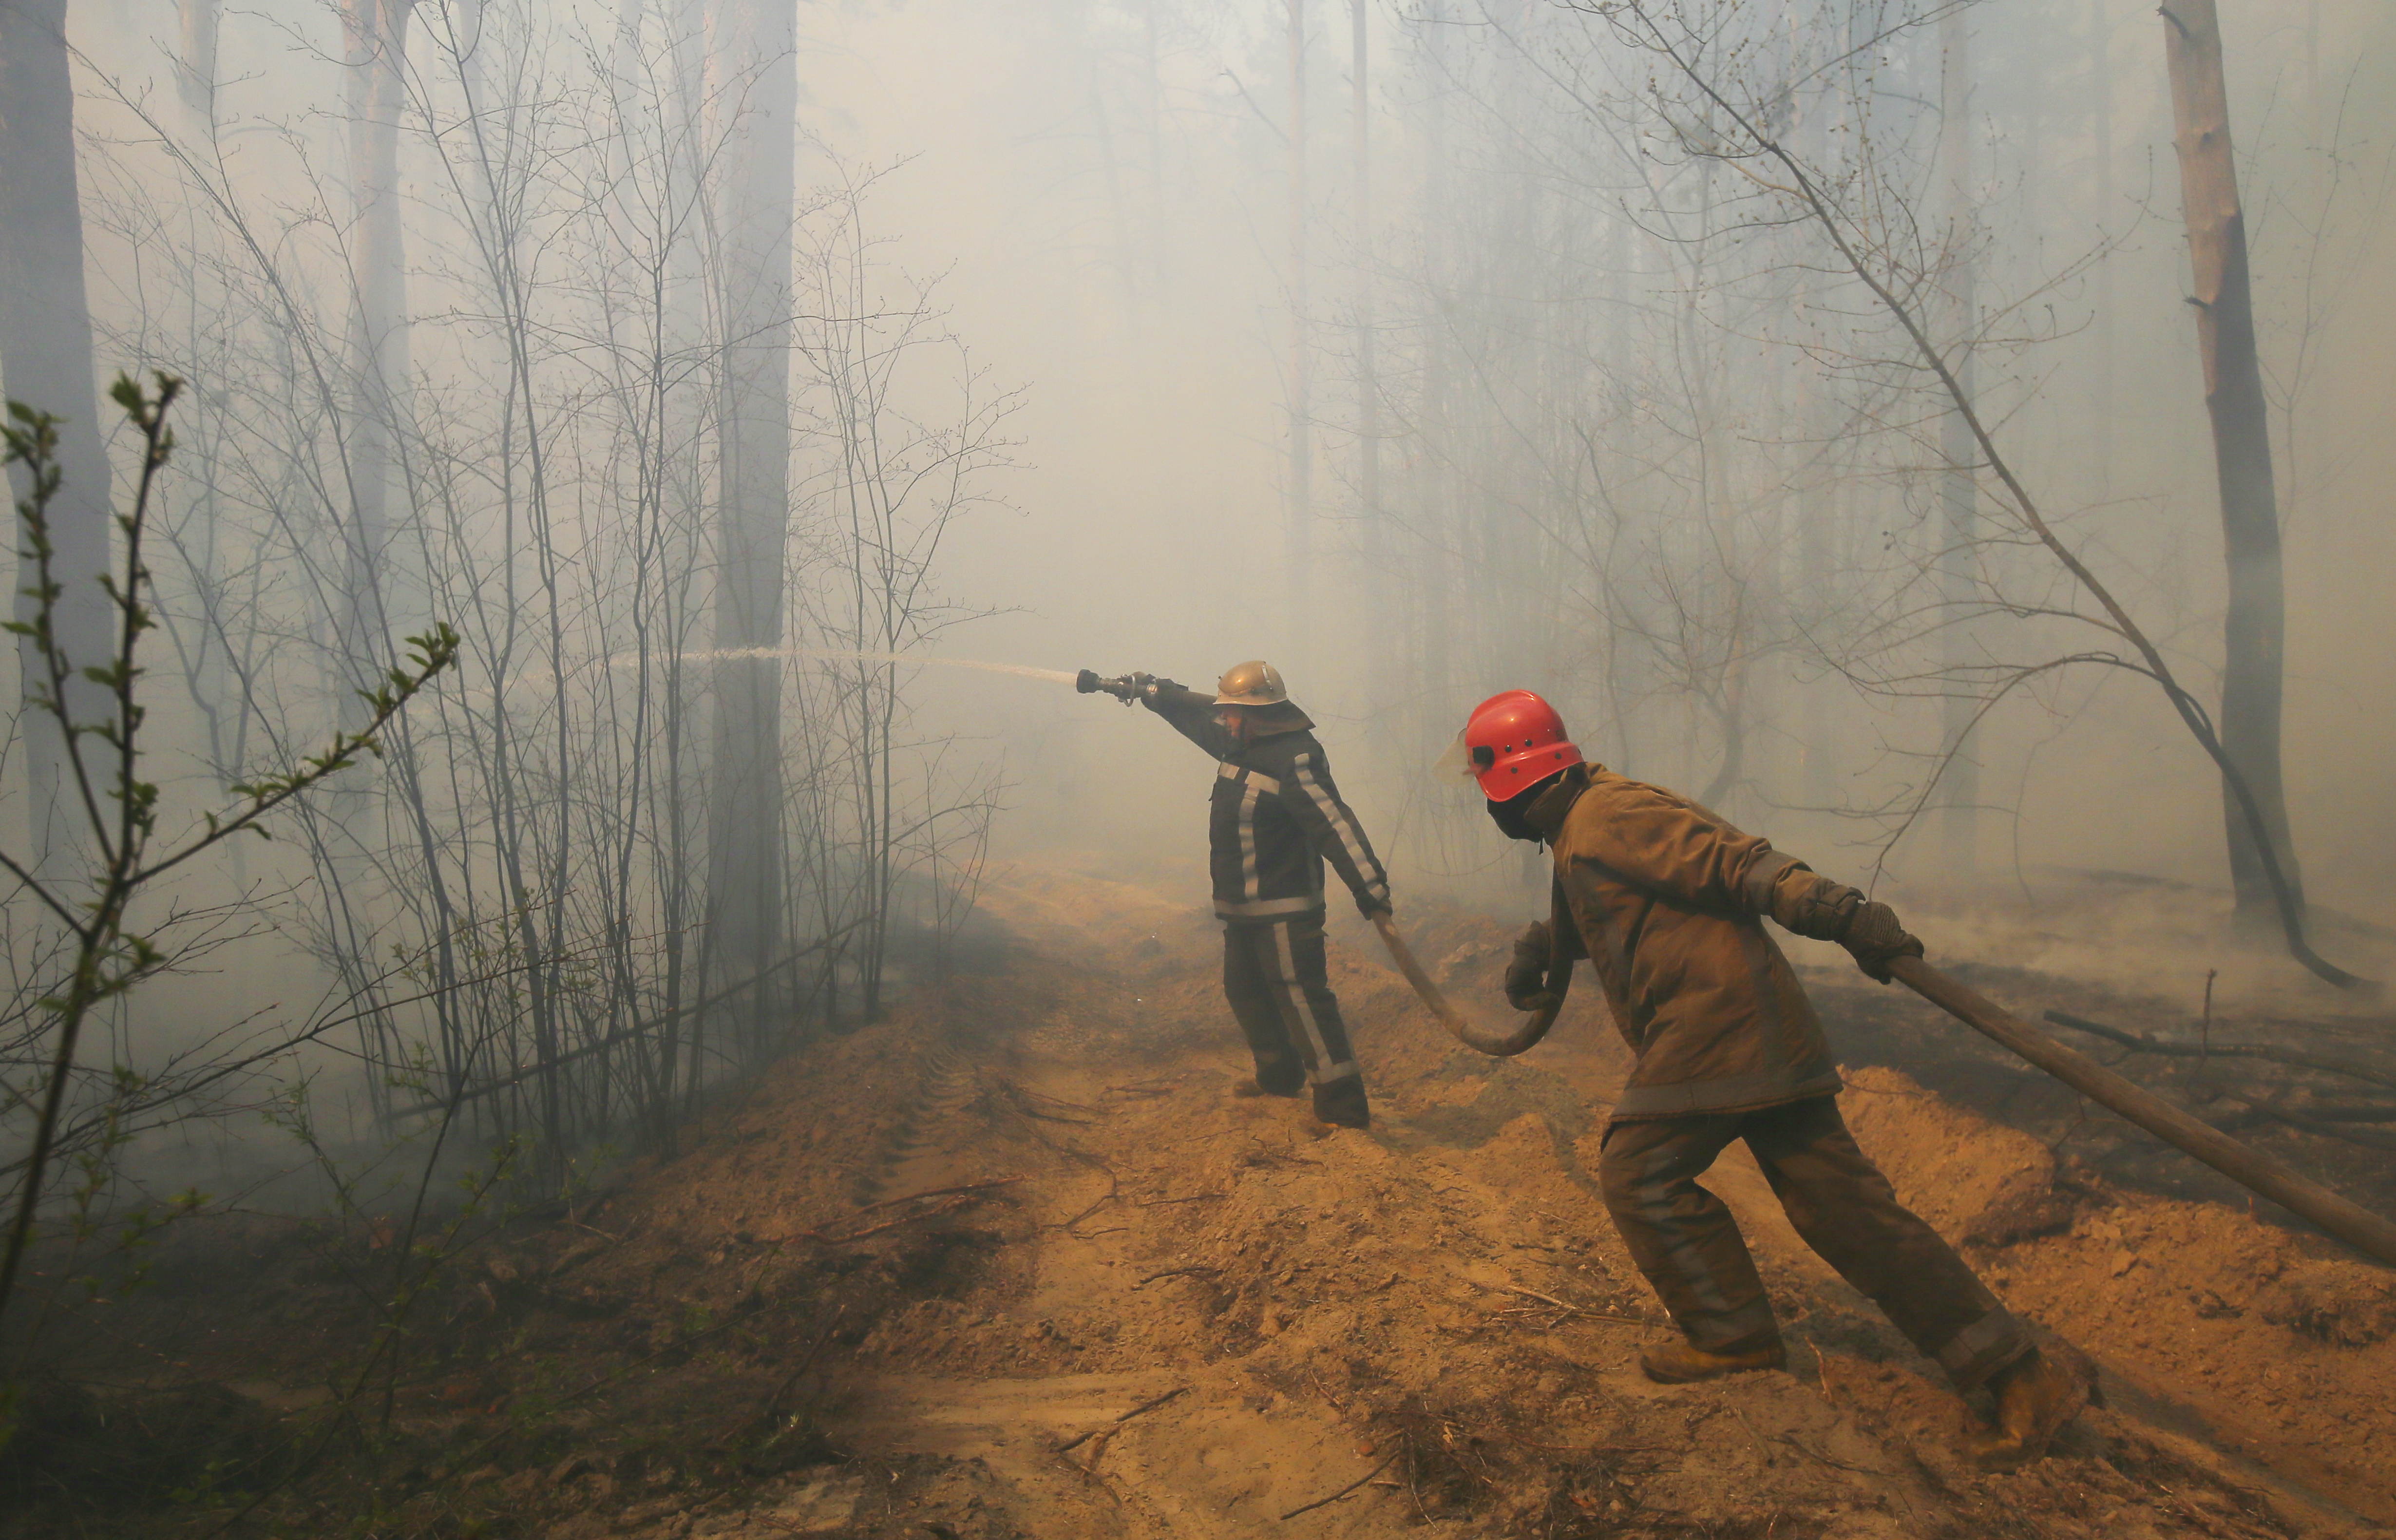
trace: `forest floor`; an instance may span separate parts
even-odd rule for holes
[[[1321,1130],[1298,1103],[1231,1098],[1245,1058],[1219,997],[1217,929],[1185,896],[1049,869],[1007,875],[984,900],[1009,939],[985,970],[921,989],[888,1020],[795,1053],[572,1215],[520,1221],[447,1262],[384,1379],[328,1375],[374,1334],[353,1282],[378,1239],[262,1219],[162,1256],[157,1284],[113,1318],[91,1388],[31,1415],[15,1457],[45,1472],[0,1533],[465,1535],[1048,1540],[1266,1535],[1650,1536],[2346,1536],[2396,1532],[2396,1290],[2389,1275],[2197,1179],[1851,968],[1806,968],[1849,1070],[1846,1115],[1905,1199],[1958,1242],[1997,1292],[2098,1380],[2104,1396],[2044,1461],[2008,1476],[1978,1473],[1959,1454],[1982,1416],[1797,1240],[1742,1150],[1709,1180],[1739,1215],[1792,1340],[1790,1371],[1682,1388],[1647,1384],[1634,1356],[1670,1331],[1610,1228],[1591,1180],[1598,1142],[1626,1060],[1586,980],[1548,1045],[1507,1063],[1458,1050],[1378,959],[1335,945],[1332,972],[1378,1097],[1372,1131]],[[2118,982],[2099,991],[2035,967],[1968,975],[2026,1016],[2053,1005],[2144,1029],[2179,1008]],[[1497,922],[1454,911],[1409,916],[1418,948],[1466,1002],[1491,999],[1507,934]],[[2358,1199],[2396,1208],[2384,1158],[2332,1175]],[[325,1384],[388,1387],[334,1414]]]

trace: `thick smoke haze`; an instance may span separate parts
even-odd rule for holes
[[[2031,540],[1987,522],[1959,556],[1941,511],[1953,485],[1927,379],[1811,228],[1710,148],[1689,93],[1595,6],[1420,1],[1215,6],[1164,0],[962,7],[915,1],[797,9],[794,191],[793,397],[783,639],[780,672],[785,939],[872,935],[871,961],[832,970],[809,1010],[869,1009],[905,930],[952,927],[978,873],[1053,858],[1185,883],[1204,847],[1205,766],[1157,722],[1043,679],[832,659],[841,648],[1210,681],[1250,656],[1282,665],[1408,896],[1524,907],[1536,873],[1430,765],[1475,700],[1518,684],[1551,693],[1594,757],[1686,791],[1841,877],[2007,900],[2094,870],[2228,892],[2220,779],[2151,682],[2102,662],[1991,683],[2062,653],[2127,651],[2056,612],[2092,612]],[[486,985],[478,1019],[556,1008],[565,1036],[493,1050],[431,1006],[390,1007],[361,1054],[429,1055],[453,1094],[682,1010],[726,978],[707,934],[711,673],[715,630],[715,362],[759,344],[714,240],[776,65],[770,6],[725,7],[752,32],[711,37],[698,6],[523,0],[415,5],[394,123],[407,339],[390,413],[389,553],[374,616],[340,595],[366,395],[338,383],[368,232],[352,186],[360,70],[335,6],[71,6],[96,368],[167,368],[191,378],[156,581],[180,627],[149,657],[171,826],[241,771],[309,751],[400,636],[448,619],[468,655],[411,716],[412,757],[323,795],[303,833],[190,869],[172,902],[256,891],[273,924],[119,1024],[180,1046],[268,1004],[352,997],[387,957],[456,986],[459,936],[557,992]],[[1969,330],[1980,405],[2013,467],[2206,703],[2219,699],[2226,578],[2161,26],[2132,0],[1988,0],[1963,7],[1720,7],[1714,70],[1911,261],[1942,346]],[[2284,782],[2293,844],[2319,914],[2396,926],[2390,605],[2389,258],[2396,19],[2370,3],[2225,8],[2225,49],[2285,539]],[[515,733],[543,760],[518,784],[478,771]],[[187,12],[216,25],[213,91],[193,85]],[[855,469],[869,451],[886,462],[866,527]],[[1969,259],[1970,320],[1937,309]],[[294,1059],[353,1077],[328,1040]],[[1973,730],[1936,784],[1963,698]],[[2003,500],[1983,469],[1976,519]]]

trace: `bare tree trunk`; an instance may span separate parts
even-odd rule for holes
[[[1379,381],[1376,353],[1369,36],[1370,0],[1351,0],[1353,102],[1353,164],[1356,262],[1354,282],[1359,509],[1368,593],[1385,592],[1388,551],[1382,518],[1380,471]],[[1387,647],[1373,647],[1367,651],[1367,698],[1376,712],[1381,708],[1391,656]]]
[[[2100,254],[2094,275],[2094,312],[2096,386],[2089,423],[2094,436],[2096,489],[2100,498],[2110,497],[2114,438],[2112,430],[2115,331],[2112,252]],[[2091,44],[2091,80],[2089,95],[2095,183],[2096,222],[2102,231],[2114,214],[2114,129],[2110,60],[2111,33],[2105,0],[2092,0],[2090,8]]]
[[[715,641],[720,651],[752,655],[718,657],[712,665],[714,697],[709,871],[712,960],[720,981],[762,976],[777,961],[782,940],[782,789],[779,721],[781,659],[766,655],[783,644],[783,574],[789,503],[791,316],[795,204],[796,10],[775,0],[721,0],[710,16],[709,51],[718,101],[738,105],[742,124],[727,147],[716,216],[723,353]],[[772,1030],[782,985],[760,982],[742,1011],[753,1042]]]
[[[218,71],[218,55],[221,0],[180,0],[180,41],[176,75],[179,96],[185,111],[194,120],[204,124],[213,121]]]
[[[2162,7],[2194,283],[2199,341],[2216,450],[2229,589],[2218,739],[2257,802],[2283,874],[2300,903],[2301,882],[2288,829],[2282,773],[2281,734],[2285,601],[2268,417],[2253,316],[2247,246],[2230,128],[2220,36],[2213,0],[2171,0]],[[2274,897],[2254,841],[2230,790],[2225,787],[2224,812],[2238,914],[2259,920],[2274,913]]]
[[[1302,663],[1310,646],[1308,617],[1311,604],[1311,374],[1308,341],[1307,227],[1308,181],[1306,146],[1305,0],[1285,0],[1290,91],[1287,132],[1290,300],[1287,499],[1285,543],[1291,662]]]
[[[348,343],[351,376],[348,465],[353,512],[339,650],[346,674],[378,674],[393,619],[386,557],[390,547],[389,500],[396,408],[409,372],[404,220],[398,192],[398,126],[404,107],[406,31],[416,0],[344,0],[342,14],[349,91],[349,163],[354,223],[351,249],[353,295]],[[344,678],[340,695],[345,711],[354,711],[353,679]]]
[[[63,418],[59,459],[65,485],[48,510],[56,579],[65,587],[51,619],[60,645],[76,668],[104,664],[110,655],[110,611],[96,579],[108,564],[110,500],[107,460],[97,412],[91,326],[87,299],[70,62],[64,33],[66,0],[0,0],[0,381],[8,398]],[[33,848],[46,864],[67,854],[82,816],[68,814],[64,740],[54,722],[29,709],[22,715]],[[100,687],[78,675],[69,681],[67,707],[78,722],[99,722],[109,707]],[[15,618],[32,623],[41,609],[26,578],[17,584]],[[38,651],[20,638],[20,656],[28,698],[39,671]]]
[[[1978,458],[1968,425],[1960,412],[1948,412],[1940,424],[1945,548],[1941,562],[1944,660],[1949,675],[1942,729],[1945,859],[1951,870],[1968,875],[1977,866],[1979,785],[1978,767],[1967,738],[1978,703],[1963,686],[1975,658],[1966,617],[1977,586],[1970,564],[1978,541],[1976,463]],[[1949,237],[1954,244],[1946,276],[1946,302],[1956,352],[1955,374],[1968,396],[1976,388],[1972,335],[1977,331],[1976,191],[1973,180],[1970,38],[1967,13],[1960,6],[1948,11],[1940,25],[1943,55],[1939,153]]]

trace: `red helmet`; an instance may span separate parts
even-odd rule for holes
[[[1473,710],[1460,737],[1473,776],[1488,801],[1508,802],[1532,785],[1569,766],[1583,763],[1583,755],[1568,738],[1561,717],[1542,697],[1520,688],[1491,697]]]

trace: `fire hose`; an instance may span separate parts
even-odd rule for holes
[[[2365,1255],[2396,1267],[2396,1224],[2355,1204],[2286,1165],[2218,1130],[2033,1028],[1954,978],[1917,958],[1900,956],[1889,964],[1894,979],[2047,1074],[2264,1198],[2269,1198]],[[1492,1056],[1517,1056],[1543,1039],[1560,1012],[1569,982],[1571,962],[1551,962],[1546,983],[1547,1001],[1511,1035],[1478,1029],[1456,1011],[1418,962],[1386,912],[1373,921],[1395,962],[1428,1009],[1460,1043]]]
[[[2396,1224],[2352,1202],[2051,1038],[1919,958],[1898,957],[1889,964],[1895,980],[2033,1066],[2137,1126],[2374,1258],[2396,1267]],[[1490,1056],[1516,1057],[1544,1039],[1561,1012],[1569,986],[1572,962],[1550,960],[1543,1000],[1516,1030],[1507,1034],[1477,1027],[1454,1008],[1417,959],[1385,911],[1372,920],[1400,972],[1442,1027],[1461,1044]],[[1130,705],[1147,678],[1132,674],[1108,681],[1085,669],[1074,679],[1081,693],[1106,692]]]
[[[1530,1014],[1528,1020],[1511,1034],[1493,1033],[1474,1026],[1455,1010],[1423,968],[1399,933],[1390,913],[1377,913],[1372,920],[1391,957],[1418,997],[1447,1031],[1465,1046],[1493,1056],[1509,1057],[1519,1055],[1541,1041],[1551,1028],[1564,1004],[1571,972],[1571,962],[1551,962],[1547,977],[1547,1002]]]

